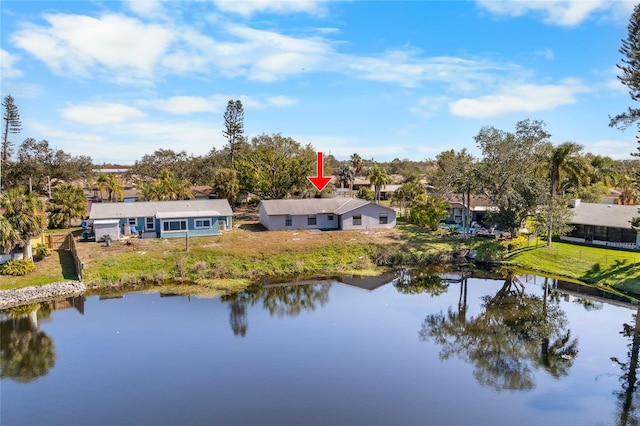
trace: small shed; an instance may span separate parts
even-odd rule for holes
[[[104,240],[108,235],[111,240],[117,240],[120,235],[120,228],[118,219],[97,219],[93,221],[93,229],[96,237],[96,241]]]

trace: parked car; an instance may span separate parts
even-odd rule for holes
[[[95,242],[96,241],[95,234],[93,230],[87,230],[83,231],[79,239],[79,241],[86,242],[93,241]]]

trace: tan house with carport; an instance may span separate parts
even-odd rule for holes
[[[396,212],[392,209],[362,199],[338,197],[334,198],[272,200],[262,200],[259,206],[260,223],[268,230],[283,230],[312,229],[335,230],[349,230],[383,228],[393,228],[396,224]]]
[[[640,238],[636,230],[631,228],[631,219],[640,215],[639,206],[629,205],[610,205],[591,203],[583,203],[578,200],[572,200],[573,217],[572,221],[573,229],[570,233],[560,238],[567,241],[627,249],[638,249],[640,245]]]

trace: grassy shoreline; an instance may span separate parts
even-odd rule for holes
[[[353,231],[325,231],[309,230],[287,231],[265,231],[254,222],[238,222],[232,230],[218,237],[210,237],[116,241],[109,248],[103,243],[78,243],[78,250],[85,266],[83,280],[91,292],[113,291],[117,289],[136,288],[154,291],[170,283],[171,292],[189,291],[219,294],[241,290],[254,283],[279,277],[357,275],[379,275],[394,267],[409,267],[451,263],[451,252],[476,249],[480,258],[503,257],[503,265],[609,289],[616,292],[640,295],[640,253],[581,246],[555,241],[549,248],[540,243],[505,253],[506,245],[494,240],[474,238],[464,242],[459,236],[445,236],[424,230],[400,220],[396,229]],[[69,252],[55,252],[38,264],[36,272],[25,277],[0,276],[0,290],[76,279]]]

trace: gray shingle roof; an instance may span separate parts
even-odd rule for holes
[[[640,206],[618,205],[612,205],[589,203],[580,203],[573,209],[574,215],[572,223],[577,224],[603,226],[619,228],[631,228],[630,220],[634,217],[640,216],[640,214],[638,210]]]
[[[228,216],[232,215],[232,211],[228,202],[226,199],[204,199],[200,200],[160,201],[121,203],[94,203],[91,208],[90,219],[103,219],[118,218],[141,217],[152,217],[159,213],[191,212],[201,212],[209,214],[212,211],[218,212],[222,216]]]
[[[338,198],[308,199],[267,200],[260,201],[267,215],[304,215],[326,213],[343,214],[347,212],[371,203],[365,200],[356,198]],[[387,209],[384,205],[378,207]]]

